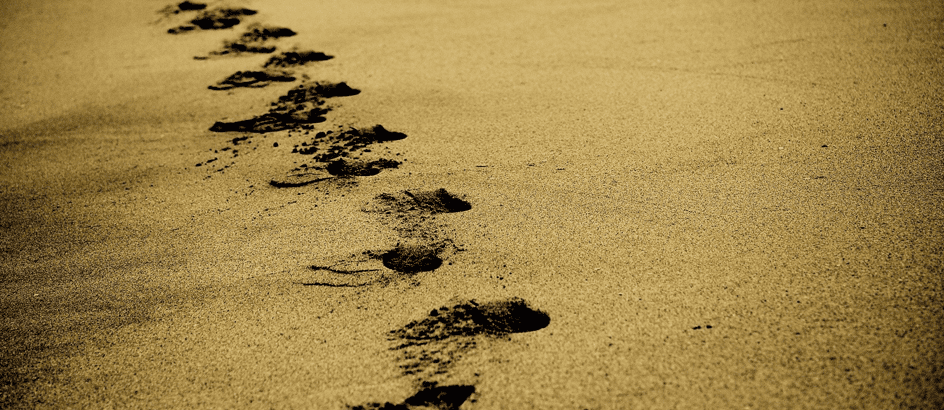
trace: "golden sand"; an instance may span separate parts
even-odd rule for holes
[[[660,2],[652,1],[252,1],[208,4],[207,10],[180,10],[175,3],[41,0],[0,4],[0,255],[2,330],[0,406],[14,408],[459,408],[465,409],[860,408],[944,408],[942,125],[944,121],[944,5],[935,1]],[[203,13],[225,8],[258,12],[218,14],[217,21],[190,23]],[[333,96],[323,87],[344,82],[360,93]],[[263,128],[210,129],[262,117]],[[240,20],[230,29],[200,30],[201,25],[225,24],[228,17]],[[377,137],[374,125],[407,138]]]

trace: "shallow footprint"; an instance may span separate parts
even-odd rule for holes
[[[537,331],[550,325],[550,317],[544,312],[531,308],[525,300],[517,297],[479,304],[473,300],[458,303],[450,307],[443,307],[433,310],[423,319],[411,322],[400,328],[390,332],[389,340],[399,343],[391,349],[401,352],[401,370],[404,375],[417,375],[428,380],[445,373],[467,352],[475,348],[477,337],[502,337],[510,334]]]
[[[443,188],[433,190],[408,190],[395,194],[381,194],[375,198],[375,205],[364,210],[368,212],[387,213],[406,213],[418,211],[432,214],[462,212],[472,209],[471,204],[458,196],[449,192]]]

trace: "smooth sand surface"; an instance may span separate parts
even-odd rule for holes
[[[472,1],[253,1],[209,4],[258,10],[233,29],[167,34],[197,12],[161,15],[169,1],[40,0],[0,3],[0,160],[2,311],[2,408],[377,408],[388,402],[410,408],[525,409],[799,408],[944,408],[942,125],[944,121],[944,6],[938,1]],[[268,185],[306,160],[290,150],[320,131],[376,125],[409,137],[373,145],[370,154],[403,162],[375,175],[280,189]],[[335,57],[296,68],[297,82],[221,91],[206,88],[241,70],[258,70],[270,55],[204,57],[254,23],[290,28],[298,35],[271,41],[279,50],[312,49]],[[302,81],[346,82],[361,94],[328,99],[329,113],[309,131],[250,134],[209,132],[214,122],[250,119]],[[443,264],[432,272],[398,273],[363,251],[388,251],[400,243],[434,247]],[[377,195],[432,192],[440,187],[473,205],[465,212],[437,213],[377,201]],[[533,324],[550,318],[542,329],[501,325],[509,317]],[[422,391],[465,396],[451,401],[423,399]]]

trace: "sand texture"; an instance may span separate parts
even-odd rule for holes
[[[0,1],[0,335],[0,408],[535,409],[941,409],[944,403],[944,5],[939,1],[536,1],[244,0],[176,3],[156,0]]]

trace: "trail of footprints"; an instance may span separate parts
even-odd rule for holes
[[[380,125],[358,128],[340,126],[316,131],[316,125],[327,121],[326,115],[333,109],[326,101],[356,95],[361,92],[343,83],[312,82],[303,74],[301,83],[273,102],[267,112],[236,121],[218,121],[209,128],[211,132],[239,135],[227,140],[228,145],[214,152],[217,156],[197,164],[221,173],[234,164],[240,149],[253,143],[256,136],[277,133],[288,137],[301,136],[304,141],[291,147],[291,152],[305,158],[303,162],[268,183],[274,189],[294,189],[330,181],[341,186],[353,184],[357,178],[375,175],[387,169],[400,167],[402,162],[374,152],[374,146],[407,138],[405,134],[388,130]],[[510,334],[540,330],[549,325],[551,317],[519,298],[483,302],[463,300],[431,310],[426,316],[389,331],[387,338],[397,355],[402,376],[412,379],[417,392],[401,402],[370,403],[350,405],[349,409],[410,409],[419,408],[456,409],[475,395],[474,385],[450,385],[444,383],[458,361],[486,339],[508,338]],[[463,198],[444,189],[431,190],[407,190],[377,195],[362,211],[374,214],[398,234],[400,242],[388,249],[361,251],[344,260],[308,267],[309,276],[300,286],[350,287],[384,286],[395,281],[409,281],[418,286],[417,274],[434,271],[459,249],[449,237],[447,229],[437,221],[436,215],[470,210],[473,206]],[[209,87],[213,91],[265,87],[275,82],[295,82],[299,77],[294,70],[309,64],[334,58],[321,52],[293,49],[276,54],[278,39],[294,36],[295,32],[289,28],[268,26],[255,22],[236,39],[224,42],[222,47],[196,59],[220,58],[248,53],[274,54],[259,70],[239,71]],[[165,20],[178,21],[167,33],[178,35],[204,30],[231,29],[257,13],[251,9],[218,7],[186,1],[160,10]],[[229,163],[224,165],[218,155],[229,155]],[[271,149],[289,149],[274,142]]]

